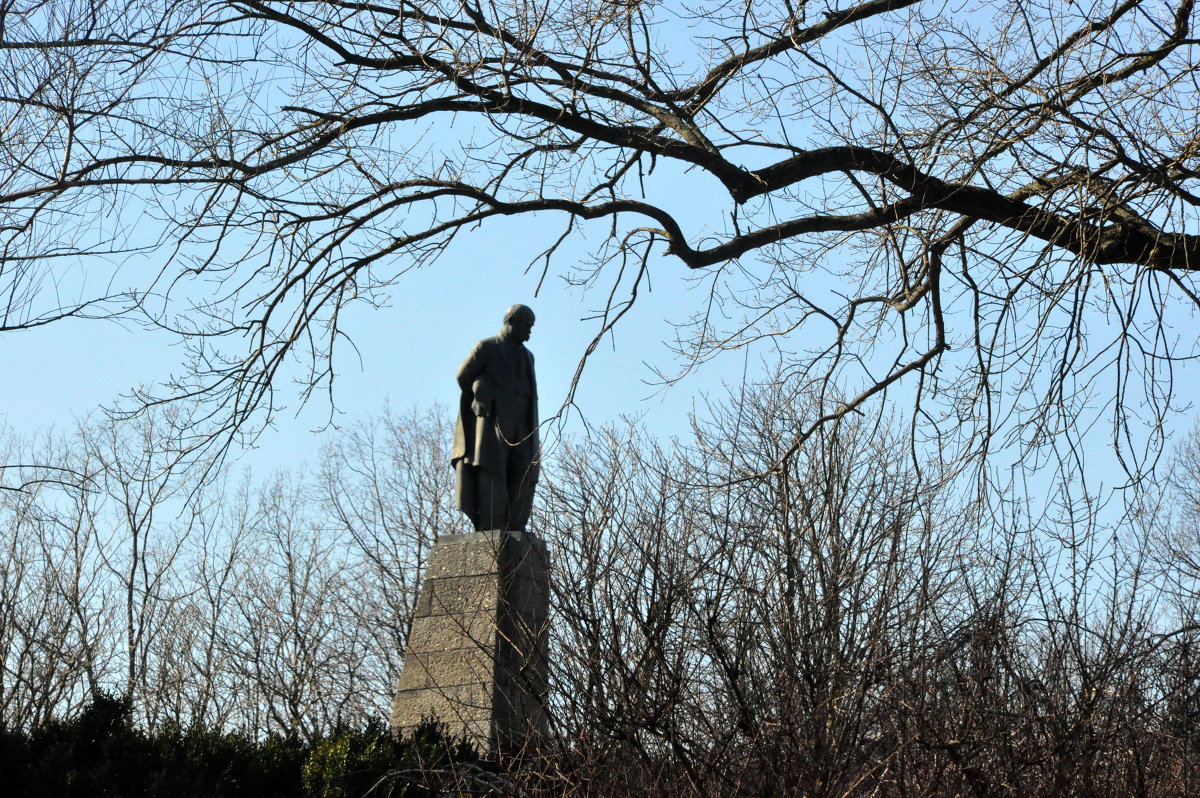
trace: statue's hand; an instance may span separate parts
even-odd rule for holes
[[[477,398],[472,401],[471,408],[474,414],[479,417],[487,417],[490,413],[490,409],[486,403]]]

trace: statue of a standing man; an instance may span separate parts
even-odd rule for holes
[[[533,355],[524,347],[536,319],[531,308],[518,304],[507,309],[499,335],[478,342],[456,374],[461,396],[451,460],[456,470],[456,504],[470,518],[476,530],[524,530],[531,511],[535,485],[539,474],[539,452],[536,384]]]

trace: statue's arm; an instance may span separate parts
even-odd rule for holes
[[[459,369],[457,375],[457,381],[462,391],[472,397],[471,408],[476,416],[487,416],[491,414],[491,400],[487,377],[484,373],[487,361],[485,342],[481,341],[473,349]]]
[[[456,377],[459,386],[462,391],[470,391],[475,380],[483,371],[486,365],[484,354],[484,342],[477,343],[458,370]]]

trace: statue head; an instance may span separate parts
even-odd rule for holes
[[[523,343],[529,340],[532,328],[535,321],[535,316],[533,312],[528,306],[521,304],[513,304],[505,313],[503,319],[503,326],[499,336],[503,339]]]

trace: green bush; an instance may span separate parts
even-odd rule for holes
[[[234,798],[242,795],[257,798],[360,798],[379,786],[374,795],[414,798],[437,794],[407,780],[386,778],[390,773],[418,768],[443,768],[454,762],[478,762],[478,756],[467,741],[450,739],[438,725],[426,723],[409,736],[396,740],[382,722],[374,721],[362,729],[341,729],[310,744],[278,737],[254,739],[239,734],[196,727],[165,727],[150,734],[134,726],[129,701],[99,693],[78,717],[71,720],[57,720],[27,731],[0,729],[0,793],[8,798],[43,798],[57,796],[86,798]]]
[[[392,778],[390,773],[443,770],[452,764],[478,763],[480,757],[466,740],[449,738],[443,727],[430,720],[425,721],[409,735],[400,739],[394,738],[380,721],[371,721],[365,730],[340,730],[313,746],[303,766],[304,794],[313,798],[357,798],[369,794],[383,798],[424,798],[439,795],[438,791],[402,778]]]

